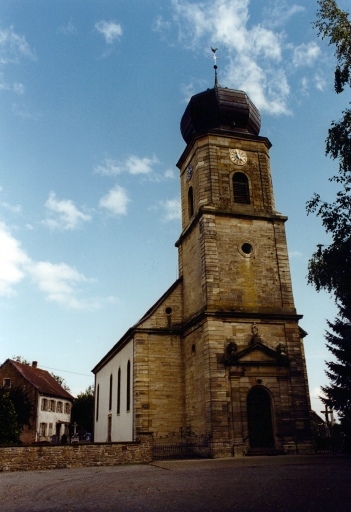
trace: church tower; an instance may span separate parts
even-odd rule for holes
[[[293,298],[284,223],[288,219],[275,210],[269,155],[270,143],[266,137],[260,136],[260,113],[245,92],[220,87],[216,78],[215,87],[192,97],[181,120],[181,133],[187,145],[178,163],[181,185],[182,232],[176,244],[179,252],[179,274],[182,281],[183,323],[182,341],[185,397],[185,423],[194,433],[211,436],[213,455],[217,457],[253,453],[274,453],[310,449],[309,396],[302,339],[306,333],[299,326]]]
[[[134,441],[144,432],[152,433],[155,457],[158,449],[184,448],[184,434],[189,450],[203,456],[224,457],[251,454],[310,452],[312,448],[309,417],[310,404],[303,346],[304,331],[299,327],[300,316],[296,313],[292,291],[285,230],[286,217],[275,210],[269,155],[271,145],[268,139],[260,135],[260,114],[245,92],[220,87],[216,79],[214,87],[192,97],[181,120],[181,133],[187,145],[178,163],[181,186],[182,230],[178,241],[179,277],[134,326],[129,329],[93,369],[95,376],[95,441]]]

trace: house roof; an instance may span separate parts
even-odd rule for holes
[[[15,367],[18,372],[31,384],[35,387],[40,394],[71,400],[73,400],[73,396],[62,387],[52,376],[48,371],[26,364],[21,363],[10,359],[7,359],[3,365],[10,364]]]

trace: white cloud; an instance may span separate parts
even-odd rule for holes
[[[100,207],[104,208],[114,215],[125,215],[127,212],[127,205],[130,200],[128,197],[126,190],[118,185],[117,185],[108,192],[105,196],[101,198],[99,203]]]
[[[35,60],[35,55],[26,40],[25,36],[18,35],[14,30],[13,26],[8,27],[10,28],[0,29],[0,64],[17,63],[22,57],[31,59]]]
[[[14,102],[11,106],[13,114],[17,117],[24,119],[30,119],[37,120],[41,117],[37,113],[33,113],[29,112],[26,108],[19,105],[15,103]]]
[[[120,38],[122,36],[123,32],[121,25],[112,21],[101,20],[95,24],[95,29],[103,35],[107,44],[112,44],[115,40]]]
[[[160,162],[154,155],[152,158],[146,157],[139,157],[135,155],[131,155],[123,161],[118,161],[113,159],[107,158],[104,160],[102,164],[97,165],[94,169],[94,171],[101,175],[110,176],[114,176],[119,174],[123,172],[127,172],[132,175],[145,174],[151,174],[153,171],[153,166]]]
[[[56,32],[64,35],[74,35],[78,33],[76,26],[73,23],[71,19],[66,25],[60,26]]]
[[[14,295],[14,286],[22,280],[25,276],[25,269],[30,260],[21,247],[21,243],[13,237],[4,223],[0,221],[0,295],[9,296]]]
[[[125,162],[126,167],[129,173],[134,175],[139,174],[150,174],[152,171],[152,166],[158,162],[158,160],[155,156],[151,158],[145,157],[141,158],[134,155],[131,155]]]
[[[179,198],[175,198],[173,199],[169,199],[165,201],[160,201],[159,203],[161,207],[164,211],[164,220],[167,221],[177,220],[181,218],[181,207],[180,200]]]
[[[13,85],[13,89],[16,94],[20,95],[24,94],[25,90],[25,88],[24,84],[20,83],[14,83]]]
[[[210,2],[191,2],[187,0],[172,0],[174,21],[178,27],[179,40],[187,49],[202,51],[204,47],[214,46],[219,48],[217,55],[222,59],[219,74],[219,80],[222,85],[246,91],[259,110],[277,114],[289,114],[288,100],[290,95],[290,86],[287,77],[292,73],[290,61],[293,50],[295,66],[301,65],[304,57],[304,64],[311,65],[320,55],[318,46],[314,43],[299,46],[296,50],[286,43],[286,35],[283,31],[274,29],[276,25],[286,23],[291,16],[301,13],[304,9],[297,5],[288,6],[285,2],[276,2],[270,8],[275,23],[270,25],[264,22],[254,24],[250,21],[249,10],[250,6],[255,7],[249,0],[214,0]]]
[[[99,174],[107,176],[114,176],[119,174],[124,171],[123,170],[123,165],[112,159],[108,158],[104,159],[103,163],[98,165],[94,167],[94,171]]]
[[[48,300],[72,309],[95,309],[95,302],[87,299],[79,299],[79,291],[76,286],[89,280],[86,277],[70,266],[64,263],[55,264],[48,262],[41,261],[31,265],[29,272],[33,279],[40,289],[45,295]]]
[[[319,57],[320,57],[321,53],[320,47],[314,42],[311,42],[307,44],[302,44],[294,48],[293,55],[293,65],[296,67],[308,66],[312,66]]]
[[[15,295],[15,289],[25,277],[30,276],[35,284],[48,300],[70,309],[81,310],[95,310],[99,308],[104,304],[109,304],[118,301],[115,297],[90,298],[85,296],[81,298],[82,292],[81,287],[94,281],[87,278],[74,268],[64,263],[57,264],[46,261],[42,261],[36,262],[31,259],[22,248],[20,242],[14,238],[7,227],[4,222],[0,222],[0,296],[10,297]]]
[[[164,177],[167,179],[175,179],[175,175],[173,169],[166,169],[166,171],[164,173]]]
[[[324,91],[327,83],[326,77],[319,73],[316,73],[314,77],[314,81],[316,89],[320,91]]]
[[[153,24],[153,31],[158,32],[168,31],[171,27],[171,25],[170,21],[165,20],[162,16],[158,15]]]
[[[0,206],[5,209],[10,211],[13,213],[21,213],[22,209],[23,208],[19,205],[12,205],[7,202],[0,202]]]
[[[303,257],[303,255],[300,251],[294,250],[296,251],[289,251],[289,257],[292,258],[299,258]]]
[[[296,4],[290,5],[284,0],[277,0],[267,7],[263,8],[263,16],[265,20],[265,25],[273,27],[282,26],[286,24],[291,17],[297,14],[304,12],[306,9],[302,6]]]
[[[71,200],[57,200],[54,192],[51,192],[45,204],[45,206],[52,217],[42,222],[52,229],[71,230],[78,228],[82,222],[86,222],[91,220],[91,215],[85,214],[77,208]]]

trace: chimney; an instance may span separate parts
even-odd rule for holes
[[[37,363],[38,365],[37,361],[33,361],[32,363],[32,367],[35,368],[37,368]]]

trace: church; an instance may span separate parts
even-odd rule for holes
[[[306,332],[298,325],[302,315],[297,314],[294,304],[285,231],[286,217],[275,210],[269,153],[271,142],[260,134],[260,113],[245,92],[219,86],[216,70],[214,87],[191,97],[182,117],[180,127],[186,146],[177,164],[180,177],[182,230],[175,245],[178,249],[179,277],[157,302],[124,335],[92,370],[95,376],[95,442],[134,441],[143,432],[152,433],[154,441],[185,435],[206,439],[210,457],[225,457],[273,453],[306,453],[312,450],[310,426],[310,402],[303,342]]]

